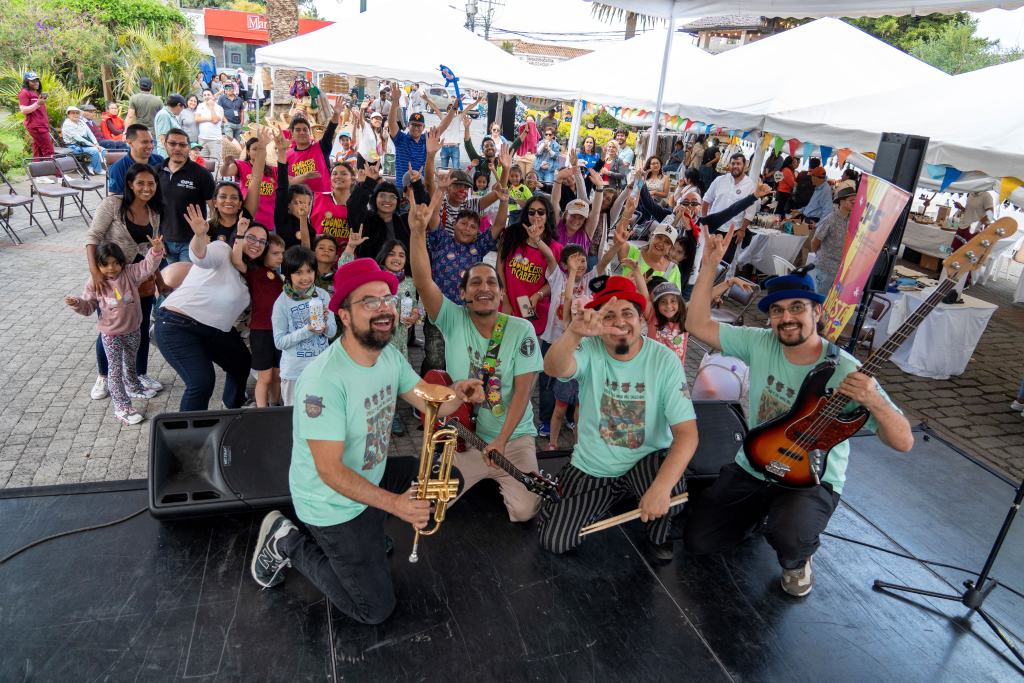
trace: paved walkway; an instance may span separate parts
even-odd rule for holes
[[[87,226],[71,211],[56,234],[46,223],[47,237],[28,227],[24,212],[15,214],[14,223],[26,244],[15,247],[0,236],[0,279],[7,295],[0,299],[0,346],[6,350],[0,365],[0,382],[9,397],[0,414],[0,487],[18,487],[147,477],[148,421],[131,428],[113,418],[109,400],[92,401],[88,393],[95,379],[94,320],[81,317],[62,304],[63,296],[81,293],[87,274],[82,245]],[[1024,417],[1008,409],[1019,383],[1024,307],[1011,305],[1012,284],[999,281],[992,286],[971,288],[971,295],[1000,304],[964,376],[947,381],[928,380],[906,375],[890,364],[882,374],[881,381],[899,405],[916,418],[924,419],[969,451],[1016,477],[1024,476]],[[176,410],[184,387],[153,345],[150,358],[150,374],[168,387],[153,400],[134,402],[147,417]],[[418,454],[420,433],[414,430],[393,442],[397,453]],[[692,377],[699,356],[692,348],[688,374]],[[412,415],[403,407],[401,414],[407,425],[413,425]],[[94,207],[99,200],[94,193],[86,202]],[[219,386],[211,405],[219,405]],[[414,349],[414,365],[418,365],[419,349]]]

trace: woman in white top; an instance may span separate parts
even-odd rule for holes
[[[192,266],[179,287],[166,298],[156,317],[155,333],[158,349],[186,384],[180,404],[180,411],[208,410],[215,383],[214,365],[221,367],[226,373],[222,404],[228,408],[240,408],[244,402],[246,383],[251,363],[250,353],[233,324],[250,303],[249,291],[240,273],[231,262],[231,248],[227,242],[209,240],[209,224],[198,206],[192,205],[187,209],[186,218],[195,235],[188,246]],[[266,247],[267,233],[264,228],[240,222],[237,239],[244,239],[244,258],[258,260]]]

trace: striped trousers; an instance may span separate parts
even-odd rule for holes
[[[541,546],[547,551],[558,554],[564,553],[576,547],[582,540],[579,533],[583,527],[600,520],[614,504],[629,495],[639,500],[653,482],[668,450],[660,450],[651,453],[636,463],[634,467],[620,477],[594,477],[573,466],[571,462],[565,465],[557,476],[563,490],[562,501],[555,503],[545,500],[541,508],[538,519]],[[671,507],[665,516],[646,524],[649,538],[653,543],[660,544],[666,541],[673,517],[681,512],[683,505]],[[673,496],[686,491],[685,479],[680,479],[671,491]]]

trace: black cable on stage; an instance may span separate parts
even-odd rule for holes
[[[113,526],[127,521],[147,511],[148,506],[121,518],[108,522],[91,526],[79,528],[54,534],[37,540],[19,548],[0,559],[0,566],[19,554],[45,542],[66,536]]]
[[[851,538],[835,533],[824,531],[822,535],[866,547],[875,550],[899,557],[919,562],[926,565],[941,567],[963,572],[970,575],[977,574],[977,570],[970,569],[937,561],[923,559],[913,555],[896,551],[866,542]],[[1012,587],[993,578],[989,579],[1024,600],[1024,593]]]

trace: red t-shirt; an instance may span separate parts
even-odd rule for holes
[[[508,256],[504,269],[504,277],[513,315],[522,317],[518,297],[523,296],[530,297],[546,284],[547,261],[540,250],[524,244]],[[531,321],[538,336],[544,332],[551,302],[549,297],[544,297],[536,306],[536,317]],[[548,244],[557,262],[560,257],[563,246],[554,240]]]
[[[45,102],[36,110],[26,115],[24,125],[27,130],[49,130],[49,122]],[[18,99],[21,106],[29,106],[33,104],[38,100],[40,96],[39,92],[30,90],[23,88],[19,93]]]
[[[350,232],[347,216],[347,205],[334,203],[333,193],[329,192],[315,195],[311,215],[311,222],[317,235],[326,234],[333,236],[336,242],[339,254],[344,250],[347,244]]]
[[[245,275],[251,298],[251,313],[250,330],[272,330],[272,317],[273,305],[283,290],[284,282],[281,276],[261,265],[250,266]]]
[[[288,173],[289,177],[295,177],[315,170],[320,174],[319,178],[308,180],[305,184],[316,194],[330,191],[330,172],[319,143],[314,142],[311,146],[302,151],[292,148],[288,150],[287,157]]]
[[[263,225],[270,231],[274,231],[275,196],[277,185],[276,172],[271,168],[262,178],[260,184],[260,195],[257,210],[254,216],[254,221]],[[242,160],[237,160],[236,165],[239,175],[243,198],[247,195],[248,181],[252,172],[252,167],[250,163]]]

